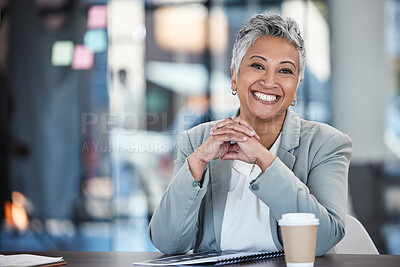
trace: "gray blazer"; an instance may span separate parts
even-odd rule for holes
[[[284,213],[297,212],[310,212],[315,214],[320,221],[317,233],[316,256],[323,255],[344,237],[344,223],[346,211],[348,169],[352,152],[352,143],[349,137],[328,125],[302,119],[295,113],[288,108],[282,131],[281,143],[278,152],[277,157],[272,164],[249,185],[251,191],[270,208],[270,223],[273,240],[278,249],[283,249],[281,235],[277,222]],[[221,229],[232,166],[232,160],[223,161],[219,159],[209,162],[203,174],[203,181],[201,187],[194,179],[189,169],[187,157],[209,137],[209,131],[216,123],[216,121],[202,124],[184,132],[179,143],[173,177],[158,207],[154,213],[148,229],[151,241],[161,252],[168,254],[185,253],[192,249],[195,251],[220,250]]]

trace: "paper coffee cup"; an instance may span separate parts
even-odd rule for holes
[[[288,213],[282,215],[282,219],[279,220],[279,224],[281,228],[286,262],[288,267],[305,267],[314,266],[317,230],[317,226],[319,225],[319,219],[314,217],[316,216],[311,213]]]

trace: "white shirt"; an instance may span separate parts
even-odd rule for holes
[[[233,161],[231,176],[224,214],[221,232],[221,250],[261,251],[272,251],[277,249],[273,241],[270,228],[269,213],[269,207],[258,198],[249,188],[250,182],[258,177],[262,171],[257,164],[251,164],[237,160]],[[279,147],[281,142],[281,133],[269,151],[276,156]]]

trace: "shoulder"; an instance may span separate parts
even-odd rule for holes
[[[288,111],[283,127],[282,132],[285,137],[284,147],[289,150],[298,146],[302,147],[311,145],[315,146],[319,146],[333,139],[339,139],[351,143],[351,140],[349,136],[333,127],[327,124],[319,122],[306,120],[301,118],[292,110],[288,109]]]
[[[352,140],[348,135],[329,125],[328,124],[300,119],[300,148],[306,148],[307,150],[313,158],[317,157],[323,157],[321,158],[330,157],[336,155],[343,155],[350,160],[352,152]]]
[[[300,119],[300,139],[312,139],[313,143],[325,143],[332,139],[337,140],[342,140],[351,143],[351,139],[348,135],[329,125],[324,123]]]

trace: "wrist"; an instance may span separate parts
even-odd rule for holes
[[[204,170],[207,164],[208,163],[204,161],[197,157],[195,153],[192,153],[187,159],[189,165],[189,169],[191,172],[193,176],[196,181],[201,182]]]
[[[268,167],[272,164],[276,157],[268,150],[266,150],[265,153],[261,153],[261,154],[256,160],[256,164],[259,166],[263,173],[265,172]]]
[[[189,157],[191,158],[192,162],[196,164],[197,165],[204,166],[204,167],[206,166],[208,162],[207,161],[204,157],[201,156],[201,154],[198,149],[194,151]]]

